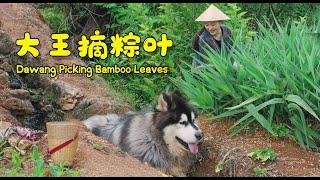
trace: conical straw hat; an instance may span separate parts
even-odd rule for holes
[[[213,5],[211,5],[208,9],[201,14],[196,20],[197,21],[204,21],[202,22],[209,21],[220,21],[227,20],[231,19],[226,15],[223,12]]]

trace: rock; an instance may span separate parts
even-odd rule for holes
[[[5,62],[1,64],[0,67],[2,69],[7,72],[12,72],[12,66],[7,62]]]
[[[30,99],[31,96],[30,95],[29,91],[22,89],[14,89],[9,91],[12,96],[20,99]]]
[[[39,111],[36,107],[35,109],[37,110],[30,115],[26,117],[22,120],[23,122],[23,126],[26,127],[33,129],[38,130],[46,131],[46,122],[53,121],[63,121],[64,119],[65,112],[60,109],[61,108],[55,107],[49,107],[52,105],[48,104],[50,105],[46,105],[40,110]]]
[[[5,33],[2,31],[0,31],[0,55],[5,55],[9,54],[14,51],[14,44],[10,37]]]
[[[2,106],[7,109],[11,111],[13,114],[17,115],[32,114],[33,111],[34,113],[34,109],[30,101],[28,100],[23,100],[16,98],[12,97],[8,99],[7,99]]]
[[[3,89],[8,88],[9,86],[9,76],[7,72],[1,72],[1,69],[0,72],[0,90]]]
[[[1,89],[0,92],[0,107],[3,107],[5,103],[5,100],[11,97],[11,96],[9,92],[9,88],[4,88],[6,89]]]
[[[66,110],[66,111],[74,109],[75,106],[79,99],[83,97],[83,94],[78,89],[67,83],[59,80],[58,80],[54,82],[60,89],[61,90],[61,94],[59,103],[61,107],[62,110]]]

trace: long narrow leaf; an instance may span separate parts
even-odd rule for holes
[[[256,111],[256,107],[253,105],[251,104],[247,106],[247,109],[254,117],[267,131],[273,135],[275,135],[274,131],[273,130],[270,122],[266,119],[259,113]]]
[[[232,110],[242,107],[255,101],[258,99],[259,99],[264,95],[258,95],[260,96],[252,97],[244,101],[238,105],[232,107],[226,108],[224,109]]]
[[[320,119],[319,118],[309,105],[298,96],[296,95],[288,95],[285,99],[288,101],[293,102],[299,105],[300,106],[313,116],[320,122]]]

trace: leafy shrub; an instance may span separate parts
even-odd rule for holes
[[[131,75],[109,75],[104,77],[109,81],[113,82],[115,88],[125,89],[126,93],[134,94],[134,96],[139,102],[136,107],[138,108],[154,99],[163,89],[170,90],[174,88],[168,77],[176,77],[180,74],[178,66],[184,66],[183,62],[191,63],[191,57],[194,53],[191,46],[191,40],[194,34],[202,28],[203,24],[195,21],[196,17],[202,13],[211,4],[205,3],[199,4],[179,3],[181,4],[171,3],[156,3],[144,4],[140,3],[132,4],[121,4],[111,3],[107,4],[101,3],[94,4],[100,8],[105,8],[111,11],[117,22],[116,24],[108,24],[107,27],[119,31],[121,35],[125,35],[131,31],[140,36],[142,40],[151,36],[159,41],[161,33],[166,33],[175,45],[169,49],[166,57],[161,57],[158,51],[154,53],[147,53],[140,50],[140,55],[132,60],[122,56],[117,58],[111,57],[106,61],[99,61],[98,63],[103,65],[112,66],[116,64],[124,66],[131,66],[135,64],[139,66],[168,66],[170,69],[170,74],[166,75],[143,75],[139,74]],[[244,17],[244,12],[235,4],[217,4],[217,6],[226,12],[232,19],[225,24],[235,31],[235,35],[239,33],[240,28],[245,35],[241,36],[241,40],[250,39],[255,33],[249,30],[248,24],[249,19]]]
[[[320,14],[320,4],[302,3],[242,3],[238,5],[243,8],[246,12],[247,11],[249,16],[257,18],[260,21],[267,20],[268,22],[272,22],[275,26],[274,21],[274,16],[277,17],[277,21],[281,24],[284,25],[286,24],[288,20],[298,20],[302,17],[306,18],[306,21],[309,25],[314,23],[318,18]],[[255,22],[251,21],[251,23],[255,24]]]
[[[253,169],[254,175],[256,177],[267,177],[267,170],[264,168],[256,167]]]
[[[13,148],[9,146],[10,147],[6,147],[2,148],[0,145],[0,163],[2,166],[2,161],[5,161],[5,166],[0,168],[0,176],[31,176],[35,177],[46,176],[51,176],[55,177],[59,176],[80,176],[80,171],[74,170],[64,166],[61,162],[61,164],[55,164],[51,163],[47,165],[44,160],[44,156],[39,152],[39,150],[38,146],[34,146],[32,151],[33,152],[25,156],[21,156],[19,152]],[[22,168],[22,163],[29,162],[29,161],[33,162],[33,169],[32,174],[30,174],[31,172],[27,169]],[[5,153],[10,153],[12,158],[10,159],[6,158]]]
[[[254,158],[255,160],[259,160],[263,163],[269,160],[274,161],[277,156],[277,155],[272,149],[268,148],[263,148],[265,149],[254,149],[250,154],[249,152],[248,156]]]
[[[286,127],[284,123],[278,123],[280,124],[273,126],[275,127],[275,131],[276,135],[280,138],[282,138],[286,136],[290,133],[290,130]]]
[[[63,163],[58,164],[50,163],[49,162],[49,167],[51,176],[54,177],[61,177],[65,176],[78,177],[80,176],[80,172],[78,171],[73,170],[66,167],[65,167]]]
[[[278,25],[276,29],[270,26],[266,27],[259,23],[259,34],[249,43],[244,44],[239,42],[234,42],[235,46],[230,53],[223,52],[219,54],[213,50],[207,50],[207,54],[202,56],[208,61],[208,64],[190,74],[190,68],[180,68],[184,78],[173,79],[177,86],[200,108],[218,114],[214,119],[228,117],[240,118],[231,128],[231,135],[235,135],[253,122],[256,121],[271,134],[276,136],[274,130],[275,123],[285,123],[293,131],[295,140],[304,148],[310,148],[318,150],[320,139],[319,131],[315,128],[319,125],[320,103],[320,76],[318,72],[320,67],[319,57],[320,53],[319,42],[315,34],[317,26],[308,26],[303,22],[293,22],[283,26]],[[231,58],[237,61],[238,67],[234,67],[231,62]]]

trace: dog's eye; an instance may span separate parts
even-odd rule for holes
[[[187,121],[183,121],[181,122],[179,123],[186,126],[188,123]]]

